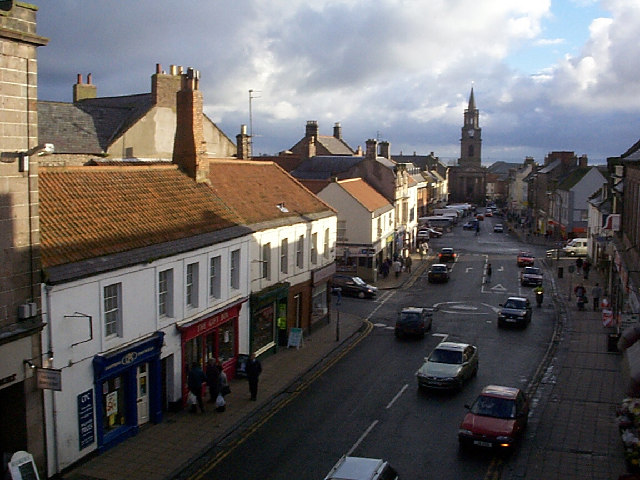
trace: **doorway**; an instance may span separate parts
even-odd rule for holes
[[[143,425],[149,421],[149,400],[148,377],[148,363],[143,363],[137,367],[136,377],[137,381],[137,408],[138,426]]]

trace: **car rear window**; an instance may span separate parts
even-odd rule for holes
[[[455,351],[444,349],[435,349],[432,353],[429,359],[430,361],[438,363],[453,364],[463,364],[463,356],[461,351]]]
[[[515,401],[512,399],[507,399],[481,395],[473,405],[471,409],[472,413],[479,415],[507,419],[514,419],[516,414]]]

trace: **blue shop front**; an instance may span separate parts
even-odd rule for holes
[[[155,332],[154,334],[127,347],[105,354],[96,355],[93,360],[94,376],[98,450],[103,451],[136,434],[140,426],[148,422],[159,423],[162,419],[162,390],[160,357],[164,334],[163,332]]]

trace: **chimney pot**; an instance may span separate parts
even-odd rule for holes
[[[77,84],[81,84],[83,83],[82,80],[82,76],[81,74],[77,74]]]
[[[87,84],[91,85],[92,81],[92,74],[90,73],[88,73],[87,78]]]
[[[161,65],[160,63],[156,63],[156,74],[160,74],[162,70],[161,69]]]

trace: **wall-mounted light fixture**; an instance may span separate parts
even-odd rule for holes
[[[36,365],[29,359],[27,359],[22,362],[30,368],[33,369],[37,368],[36,367]]]

